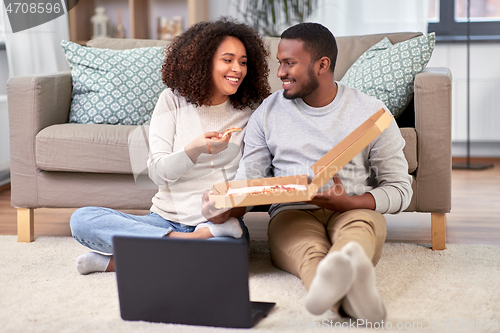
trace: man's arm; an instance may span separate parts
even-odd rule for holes
[[[334,211],[343,212],[354,209],[371,209],[383,213],[396,213],[405,209],[409,204],[412,196],[411,181],[411,177],[408,173],[408,166],[402,150],[405,143],[394,120],[389,127],[378,138],[374,140],[370,146],[369,153],[367,157],[369,166],[374,174],[377,186],[368,192],[358,195],[348,195],[338,175],[333,178],[334,184],[331,189],[316,194],[310,202],[320,207]]]
[[[408,173],[408,164],[403,152],[405,142],[395,121],[393,120],[390,125],[373,143],[370,149],[369,158],[369,164],[375,176],[376,184],[375,188],[368,192],[375,198],[376,207],[375,210],[381,213],[398,213],[407,208],[410,203],[413,194],[411,185],[412,177]]]

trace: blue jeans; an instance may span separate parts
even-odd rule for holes
[[[113,209],[100,207],[85,207],[76,210],[72,215],[70,221],[70,226],[73,238],[83,245],[95,251],[110,255],[113,253],[112,238],[117,235],[126,236],[151,237],[163,237],[172,231],[189,233],[195,231],[195,226],[190,226],[167,220],[152,212],[148,215],[141,216],[128,214],[117,211]],[[239,219],[243,234],[239,240],[249,242],[249,237],[248,230],[241,219]],[[231,237],[214,237],[209,240],[235,240]]]

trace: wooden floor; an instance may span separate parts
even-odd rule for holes
[[[467,170],[452,170],[452,211],[447,216],[447,243],[472,244],[493,244],[500,245],[500,163],[496,163],[493,168],[479,171]],[[388,226],[388,242],[430,243],[430,214],[418,213],[403,213],[396,215],[386,215]],[[69,219],[74,209],[35,209],[35,236],[70,236]],[[0,235],[13,235],[17,234],[16,215],[16,209],[10,206],[10,188],[4,186],[0,191]],[[267,213],[253,213],[245,216],[245,222],[249,228],[252,239],[266,239],[267,222]],[[147,211],[125,211],[131,213],[147,213]]]

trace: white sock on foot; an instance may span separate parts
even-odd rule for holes
[[[227,221],[221,224],[201,223],[196,226],[195,231],[200,228],[208,227],[211,233],[215,237],[226,237],[241,238],[243,231],[238,220],[234,217],[230,217]]]
[[[386,318],[386,310],[382,299],[376,287],[376,279],[375,270],[372,263],[361,246],[358,242],[351,241],[342,248],[341,252],[349,256],[356,272],[356,277],[351,289],[347,294],[343,306],[344,311],[354,318],[365,320],[371,322],[380,322]]]
[[[107,256],[99,254],[95,252],[89,252],[78,257],[76,262],[77,270],[82,275],[88,274],[94,272],[105,272],[110,262],[111,256]]]
[[[313,314],[319,315],[331,308],[348,293],[355,279],[355,272],[348,256],[340,252],[331,252],[321,260],[317,267],[316,274],[311,284],[307,294],[305,304],[308,311]]]

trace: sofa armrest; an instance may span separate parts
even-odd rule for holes
[[[415,127],[418,143],[417,147],[418,167],[416,171],[416,184],[414,188],[417,201],[414,210],[421,212],[448,213],[451,209],[451,97],[452,93],[451,86],[451,71],[446,68],[427,68],[416,76],[414,97],[415,103]]]
[[[8,80],[7,85],[10,138],[12,196],[11,201],[12,206],[30,208],[37,207],[37,190],[36,175],[38,171],[35,159],[35,137],[40,130],[51,125],[68,122],[70,109],[72,84],[70,71],[52,74],[13,77]]]

